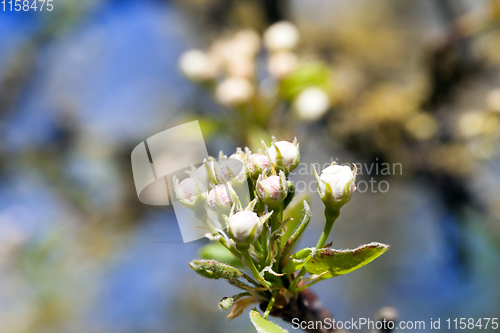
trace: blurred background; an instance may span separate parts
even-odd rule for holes
[[[146,206],[138,201],[132,175],[130,153],[137,144],[160,131],[193,120],[199,120],[209,152],[216,157],[220,149],[230,156],[238,146],[248,146],[255,151],[274,134],[281,140],[299,139],[302,162],[323,164],[332,161],[365,163],[358,181],[375,181],[375,189],[356,192],[331,233],[335,248],[351,248],[374,240],[392,245],[388,253],[362,269],[312,287],[339,320],[370,318],[383,306],[395,306],[401,320],[447,319],[497,317],[500,312],[500,162],[498,158],[500,129],[500,2],[495,0],[349,1],[271,0],[54,0],[53,11],[0,11],[0,319],[2,332],[255,332],[245,314],[229,323],[216,305],[222,297],[234,294],[232,287],[217,281],[202,280],[187,264],[197,257],[204,240],[183,244],[172,206]],[[323,224],[322,203],[312,191],[313,222],[300,245],[315,245]],[[291,178],[309,184],[315,177],[299,167]],[[400,163],[402,172],[375,172],[386,164]],[[288,22],[271,31],[267,27],[282,20]]]

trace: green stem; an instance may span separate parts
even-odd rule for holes
[[[275,231],[278,227],[278,225],[280,221],[280,215],[282,215],[282,205],[280,202],[280,204],[274,207],[270,207],[273,211],[271,218],[271,233]]]
[[[254,200],[255,196],[255,192],[251,189],[254,189],[255,187],[255,185],[253,181],[249,176],[247,179],[248,188],[250,189],[250,201]],[[259,213],[258,210],[257,213]]]
[[[318,282],[323,280],[319,279],[316,279],[318,280],[313,281],[308,284],[304,285],[299,288],[295,289],[295,292],[298,293],[301,291],[306,289]]]
[[[279,290],[275,290],[272,294],[272,296],[269,302],[265,312],[263,316],[264,319],[267,319],[274,305],[278,291]]]
[[[325,213],[326,221],[324,229],[320,237],[316,246],[316,249],[320,249],[324,247],[328,238],[334,223],[340,214],[340,208],[334,208],[325,206]],[[299,272],[290,285],[289,290],[297,292],[306,288],[300,287],[302,288],[297,289],[298,284],[302,278],[306,273],[305,266]]]
[[[339,216],[340,212],[340,208],[333,208],[326,206],[325,209],[325,213],[326,221],[324,229],[316,246],[316,250],[317,249],[323,248],[328,238],[334,223]]]
[[[306,271],[304,267],[299,271],[299,272],[295,278],[292,281],[288,289],[293,292],[295,292],[299,283],[301,279],[306,273]]]
[[[276,216],[273,211],[272,219],[272,223],[275,225],[273,229],[273,232],[277,230],[279,226],[283,221],[284,202],[281,202],[277,208],[277,211]],[[272,268],[279,273],[280,264],[281,258],[281,238],[278,231],[277,240],[277,246],[276,261],[274,267]]]
[[[215,235],[219,234],[215,229],[215,228],[209,220],[207,214],[206,210],[203,208],[197,207],[193,209],[193,211],[197,219],[201,221],[213,235]]]
[[[239,259],[241,260],[242,258],[241,254],[235,249],[226,243],[225,239],[221,237],[220,239],[219,237],[219,242],[225,247],[235,256]]]
[[[245,263],[252,273],[255,279],[262,285],[266,287],[270,287],[270,283],[263,279],[256,267],[250,255],[249,256],[248,248],[246,249],[241,249],[240,251],[244,260]]]

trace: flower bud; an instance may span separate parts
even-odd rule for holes
[[[254,93],[254,88],[250,81],[246,79],[242,78],[229,78],[225,80],[217,87],[216,92],[216,98],[221,104],[225,106],[232,107],[240,105],[249,102],[252,97]]]
[[[355,166],[353,172],[350,167],[333,164],[322,171],[321,176],[318,176],[314,168],[314,172],[318,182],[318,192],[323,202],[327,205],[331,205],[340,206],[340,207],[349,201],[352,194],[356,189],[355,183],[356,173],[356,168]]]
[[[271,147],[269,148],[267,152],[276,170],[283,170],[287,174],[293,170],[297,167],[300,161],[299,146],[296,142],[292,143],[285,141],[281,141],[277,142],[273,142]]]
[[[235,301],[232,297],[224,297],[219,303],[219,308],[222,310],[228,310],[231,308]]]
[[[495,112],[500,112],[500,88],[496,88],[490,91],[489,91],[486,97],[486,105],[489,110]]]
[[[204,52],[197,50],[190,50],[181,55],[179,62],[179,66],[181,71],[187,78],[196,82],[201,82],[213,79],[215,77],[216,73],[215,67],[212,63],[210,59]]]
[[[281,203],[286,197],[288,193],[288,185],[283,171],[280,171],[280,176],[275,175],[265,178],[261,175],[260,175],[256,185],[257,193],[260,199],[267,205],[271,207],[275,207]]]
[[[306,120],[312,121],[317,120],[323,116],[330,106],[330,101],[329,97],[324,90],[316,87],[312,87],[306,89],[300,93],[294,103],[294,107],[297,114],[301,119]]]
[[[193,178],[186,178],[180,182],[175,176],[174,181],[174,188],[176,196],[183,205],[190,208],[193,208],[198,205],[201,201],[205,200],[205,196],[199,183],[197,179]]]
[[[233,204],[236,199],[236,195],[232,189],[229,184],[227,185],[218,185],[213,188],[209,193],[207,199],[207,204],[211,210],[216,211],[223,213],[229,212]]]
[[[234,37],[234,41],[238,44],[243,53],[249,56],[254,56],[259,51],[261,44],[260,36],[256,32],[252,30],[243,30],[236,33]]]
[[[270,55],[268,61],[268,70],[272,77],[279,79],[283,79],[289,75],[294,71],[297,66],[298,61],[297,57],[294,53],[287,51],[281,51]]]
[[[243,210],[231,216],[228,221],[229,229],[229,233],[232,239],[239,245],[249,245],[253,243],[257,240],[260,235],[262,231],[262,225],[263,223],[256,213],[252,211],[248,210]]]
[[[249,79],[253,77],[255,73],[255,64],[253,60],[248,58],[242,57],[236,57],[238,58],[233,58],[227,61],[226,68],[227,66],[227,71],[229,76],[242,78]]]
[[[289,22],[285,21],[281,21],[274,24],[269,27],[264,33],[264,43],[268,50],[272,52],[276,51],[285,50],[291,50],[297,46],[300,37],[299,32],[295,25]]]
[[[271,163],[269,159],[266,155],[260,153],[256,153],[251,155],[248,159],[248,171],[250,175],[253,179],[257,179],[259,175],[263,173],[265,170],[269,168],[270,164]]]

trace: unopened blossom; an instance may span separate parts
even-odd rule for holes
[[[275,207],[279,205],[286,197],[288,193],[288,185],[283,171],[280,171],[280,176],[274,175],[265,178],[261,175],[257,181],[256,186],[257,193],[260,199],[267,205],[271,207]]]
[[[293,143],[286,141],[280,141],[278,142],[273,142],[272,145],[268,150],[268,154],[274,166],[277,170],[282,170],[286,173],[288,173],[295,169],[298,165],[300,161],[299,145],[295,142]]]
[[[176,196],[182,204],[188,207],[193,207],[197,205],[201,200],[204,200],[203,190],[199,182],[196,178],[187,178],[179,182],[176,177],[174,180],[174,188]]]
[[[299,118],[306,120],[312,121],[320,119],[326,112],[330,106],[330,100],[328,95],[323,89],[315,87],[311,87],[304,90],[300,93],[294,103],[294,107]]]
[[[238,77],[245,78],[249,79],[253,77],[255,73],[255,63],[253,59],[245,57],[235,57],[228,60],[226,66],[229,76],[234,77]]]
[[[249,156],[247,166],[249,174],[253,179],[257,179],[259,175],[263,173],[266,169],[268,169],[271,163],[269,157],[261,153],[256,153]]]
[[[223,183],[230,182],[233,184],[242,183],[246,181],[247,177],[247,172],[245,164],[246,160],[244,158],[240,160],[238,155],[233,154],[231,157],[220,164],[220,178]]]
[[[241,30],[235,34],[233,39],[240,49],[241,53],[246,55],[252,57],[259,51],[261,44],[260,36],[256,32],[252,30]]]
[[[231,216],[228,221],[229,229],[229,233],[233,240],[239,245],[248,245],[254,243],[258,238],[262,232],[262,225],[263,223],[256,213],[252,211],[248,210],[243,210]]]
[[[216,74],[216,71],[213,64],[207,54],[202,51],[198,50],[191,50],[182,54],[179,61],[179,66],[181,71],[187,78],[196,82],[200,82],[210,80],[214,78]]]
[[[254,87],[250,81],[244,78],[237,77],[233,77],[225,80],[217,87],[216,92],[216,98],[221,104],[225,106],[232,107],[240,105],[249,102],[252,97],[254,93]]]
[[[297,45],[299,41],[300,37],[299,32],[296,26],[290,22],[286,21],[283,21],[272,24],[264,33],[264,43],[267,49],[273,52],[277,51],[286,50],[290,50],[294,49]]]
[[[500,88],[496,88],[490,91],[489,91],[486,97],[486,104],[488,109],[495,112],[500,112]]]
[[[211,210],[223,212],[227,212],[230,210],[234,200],[235,199],[235,195],[231,188],[227,185],[216,185],[209,193],[207,199],[207,204]]]
[[[286,77],[292,73],[296,69],[298,61],[297,56],[293,52],[287,51],[281,51],[272,54],[269,56],[267,68],[272,77],[278,79],[282,79]]]
[[[318,182],[318,192],[323,202],[327,205],[342,206],[350,200],[352,194],[356,189],[355,182],[356,174],[356,170],[353,171],[349,166],[338,165],[334,164],[324,169],[319,177],[316,175]]]

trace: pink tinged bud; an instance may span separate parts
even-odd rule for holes
[[[202,198],[203,196],[201,189],[198,182],[195,178],[186,178],[179,183],[177,179],[174,180],[175,184],[175,192],[177,197],[181,203],[187,206],[191,206],[195,205],[198,198]]]
[[[256,153],[251,155],[248,160],[248,170],[251,177],[255,179],[266,170],[270,166],[270,162],[269,158],[265,155],[260,153]]]
[[[272,162],[277,170],[282,170],[288,173],[297,167],[300,161],[300,157],[298,145],[285,141],[280,141],[273,144],[268,150],[268,154]]]
[[[349,166],[333,165],[332,166],[325,168],[322,172],[320,177],[318,178],[316,172],[315,174],[318,180],[318,192],[322,200],[326,203],[343,205],[349,201],[352,194],[356,188],[355,184],[356,172],[356,167],[353,172]]]
[[[287,184],[286,179],[283,172],[281,171],[279,176],[274,175],[264,179],[261,175],[257,181],[257,193],[259,197],[263,202],[269,206],[274,207],[281,203],[286,197],[288,193],[288,188]]]
[[[296,55],[294,53],[287,51],[281,51],[270,55],[268,62],[268,70],[271,75],[275,78],[279,79],[283,79],[292,73],[296,69],[298,60]]]
[[[217,185],[208,193],[207,203],[210,209],[216,211],[229,211],[233,203],[231,192],[231,190],[228,186],[224,185]]]
[[[260,235],[262,231],[262,223],[260,219],[256,213],[252,211],[246,210],[237,213],[230,217],[228,222],[229,226],[229,231],[230,235],[235,242],[240,245],[248,245],[253,243],[257,240]]]

